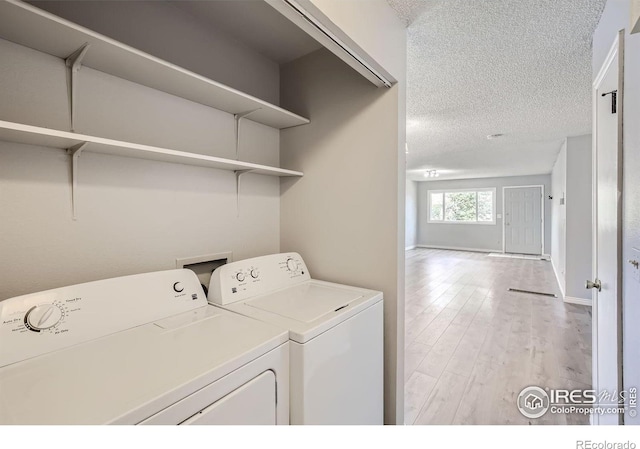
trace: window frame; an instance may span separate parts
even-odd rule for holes
[[[441,189],[427,190],[427,222],[430,224],[445,224],[468,225],[496,225],[496,220],[497,212],[496,208],[497,200],[497,188],[493,187],[486,188],[474,188],[452,189]],[[449,221],[445,220],[446,202],[446,193],[461,193],[459,192],[472,193],[476,193],[476,221]],[[492,221],[478,221],[477,192],[492,192]],[[442,220],[435,220],[431,218],[432,194],[442,194]]]

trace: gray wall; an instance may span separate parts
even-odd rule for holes
[[[405,248],[409,248],[414,247],[417,243],[417,227],[418,223],[417,219],[418,203],[418,183],[407,179],[406,184],[405,213]]]
[[[277,178],[248,174],[241,180],[240,217],[237,217],[234,172],[86,153],[79,159],[78,221],[73,221],[71,213],[70,160],[64,151],[0,142],[0,252],[5,260],[0,271],[0,299],[31,292],[114,276],[174,268],[176,258],[231,251],[236,259],[278,252],[280,247],[280,182]],[[80,73],[78,113],[78,132],[224,157],[234,157],[233,120],[231,115],[83,67]],[[0,39],[0,60],[11,62],[0,66],[0,119],[65,130],[69,130],[69,111],[66,90],[66,68],[61,60]],[[276,165],[279,161],[279,131],[247,121],[243,131],[241,158]],[[271,69],[261,71],[257,68],[249,75],[238,66],[237,76],[250,76],[260,85],[262,76],[271,77]],[[216,54],[212,46],[209,56],[215,61]],[[234,51],[233,47],[227,47],[225,53]]]
[[[590,134],[576,137],[568,137],[563,144],[552,172],[552,250],[551,254],[554,270],[564,296],[590,300],[590,294],[584,287],[585,280],[591,278],[592,263],[592,143]],[[560,203],[564,198],[564,204]]]
[[[29,2],[36,6],[143,51],[193,71],[214,80],[277,105],[279,101],[279,66],[261,54],[236,41],[213,28],[203,25],[195,18],[167,2],[123,1],[68,1],[47,0]]]
[[[313,277],[380,290],[384,293],[385,325],[385,422],[395,422],[397,402],[395,391],[397,382],[404,382],[395,372],[404,359],[397,351],[398,338],[402,338],[397,324],[399,295],[398,289],[403,280],[397,275],[398,266],[405,261],[398,256],[399,245],[398,238],[405,230],[398,225],[399,181],[404,188],[404,179],[399,180],[396,171],[399,164],[398,141],[398,87],[380,90],[326,50],[321,50],[282,66],[282,106],[312,118],[308,126],[282,130],[281,160],[285,166],[305,172],[305,176],[298,180],[288,179],[282,180],[281,215],[282,250],[298,250],[306,260]]]
[[[310,256],[312,273],[317,277],[372,287],[384,291],[385,424],[404,423],[404,278],[406,97],[406,29],[385,0],[350,1],[336,0],[312,0],[326,16],[399,81],[391,88],[377,88],[327,51],[320,51],[281,67],[281,105],[311,117],[311,125],[282,131],[281,157],[284,165],[307,170],[304,177],[297,182],[285,179],[282,184],[281,223],[282,249],[300,248]]]
[[[566,277],[566,208],[562,201],[564,199],[566,205],[567,177],[567,142],[565,140],[558,155],[551,174],[552,182],[552,187],[551,194],[553,198],[551,202],[551,218],[552,228],[551,232],[552,236],[551,243],[551,258],[553,266],[562,294],[565,295]]]
[[[498,218],[495,225],[449,224],[440,224],[428,223],[428,206],[427,190],[434,190],[496,187],[496,204],[497,214],[503,214],[502,207],[502,187],[507,186],[530,185],[544,185],[544,192],[545,198],[549,195],[551,184],[551,175],[535,175],[533,176],[510,177],[418,182],[418,244],[425,246],[468,249],[502,252],[502,218]],[[549,254],[551,238],[550,201],[545,199],[545,253]]]
[[[584,287],[585,281],[591,278],[592,265],[592,149],[591,134],[582,136],[567,138],[566,185],[566,229],[568,230],[566,238],[566,269],[565,292],[566,296],[585,299],[590,299],[591,295]]]
[[[624,377],[625,387],[640,385],[640,350],[637,319],[640,315],[639,282],[633,279],[631,265],[625,261],[638,257],[632,248],[640,248],[640,175],[640,127],[636,125],[640,122],[640,34],[628,35],[630,6],[629,0],[609,0],[593,37],[593,76],[596,76],[619,29],[626,29],[624,64],[624,130],[623,209],[623,279]],[[640,424],[640,417],[631,418],[627,413],[625,423]]]

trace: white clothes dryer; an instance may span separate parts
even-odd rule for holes
[[[197,277],[190,270],[172,270],[103,280],[16,297],[0,302],[0,424],[288,424],[288,333],[273,326],[209,306]]]
[[[212,275],[209,288],[209,302],[223,308],[289,330],[290,346],[290,420],[292,424],[383,424],[383,296],[381,292],[311,279],[309,272],[302,258],[296,252],[264,256],[226,264],[216,269]]]

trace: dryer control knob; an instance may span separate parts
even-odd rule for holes
[[[258,278],[259,274],[258,270],[254,269],[252,269],[250,273],[251,277],[255,279]]]
[[[289,270],[290,271],[295,272],[298,268],[298,263],[294,260],[292,258],[288,258],[290,259],[287,259],[287,267]]]
[[[30,309],[25,316],[25,322],[31,330],[37,331],[44,330],[54,327],[62,318],[62,312],[59,307],[53,304],[41,304]]]
[[[245,279],[245,274],[241,272],[239,272],[236,274],[236,278],[239,282],[243,282]]]

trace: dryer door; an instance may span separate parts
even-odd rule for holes
[[[183,422],[179,425],[190,425],[194,424],[205,425],[213,424],[224,425],[259,425],[276,424],[276,379],[274,373],[269,370],[256,377]]]

